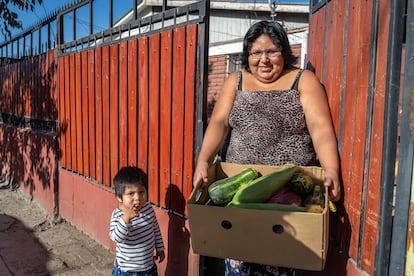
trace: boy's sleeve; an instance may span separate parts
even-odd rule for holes
[[[111,240],[115,242],[123,242],[128,236],[128,225],[121,219],[122,213],[122,212],[115,210],[114,210],[111,217],[109,235]]]

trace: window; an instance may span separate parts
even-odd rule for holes
[[[242,69],[241,61],[242,57],[242,54],[240,53],[238,54],[231,54],[228,56],[227,69],[227,74],[229,74],[233,72],[238,71]]]

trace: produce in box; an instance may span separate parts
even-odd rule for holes
[[[211,200],[216,204],[226,204],[231,201],[238,189],[246,185],[258,177],[258,173],[255,169],[251,168],[247,168],[239,173],[230,177],[215,181],[209,186],[208,191]]]

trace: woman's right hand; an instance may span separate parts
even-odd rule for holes
[[[197,164],[193,178],[193,187],[196,188],[199,182],[200,184],[198,188],[199,191],[203,191],[205,188],[206,184],[208,180],[208,173],[209,163],[205,161],[199,161]]]

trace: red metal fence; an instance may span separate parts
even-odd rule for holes
[[[195,72],[197,67],[197,24],[167,30],[154,34],[59,57],[59,124],[62,130],[60,134],[61,155],[61,166],[66,169],[94,179],[107,186],[112,186],[112,179],[120,167],[128,165],[137,165],[149,173],[149,196],[151,202],[183,214],[185,203],[192,189],[192,175],[194,156],[194,138],[196,118],[197,87]],[[178,192],[179,198],[171,198],[171,184],[175,187],[174,191]]]
[[[0,109],[4,116],[8,116],[3,120],[20,120],[23,125],[25,117],[27,122],[31,120],[44,121],[56,121],[58,112],[57,105],[56,72],[57,68],[56,59],[56,50],[52,50],[48,52],[34,57],[28,57],[18,61],[7,59],[3,59],[0,68],[0,82],[1,86],[0,93]]]
[[[384,174],[384,136],[387,132],[385,119],[386,87],[390,82],[390,74],[387,68],[392,62],[389,55],[390,25],[390,0],[374,1],[361,1],[357,0],[341,1],[327,1],[311,14],[308,59],[325,86],[327,93],[336,131],[339,139],[343,185],[343,199],[339,213],[331,218],[331,236],[339,251],[343,253],[344,257],[353,259],[357,268],[373,274],[375,269],[377,248],[379,237],[379,229],[381,194],[381,182]],[[389,150],[396,149],[396,144],[389,144]],[[398,101],[389,103],[396,105],[394,110],[398,110]],[[391,206],[393,202],[383,202],[383,204]],[[402,61],[393,61],[400,65]],[[390,159],[385,162],[396,162]]]

